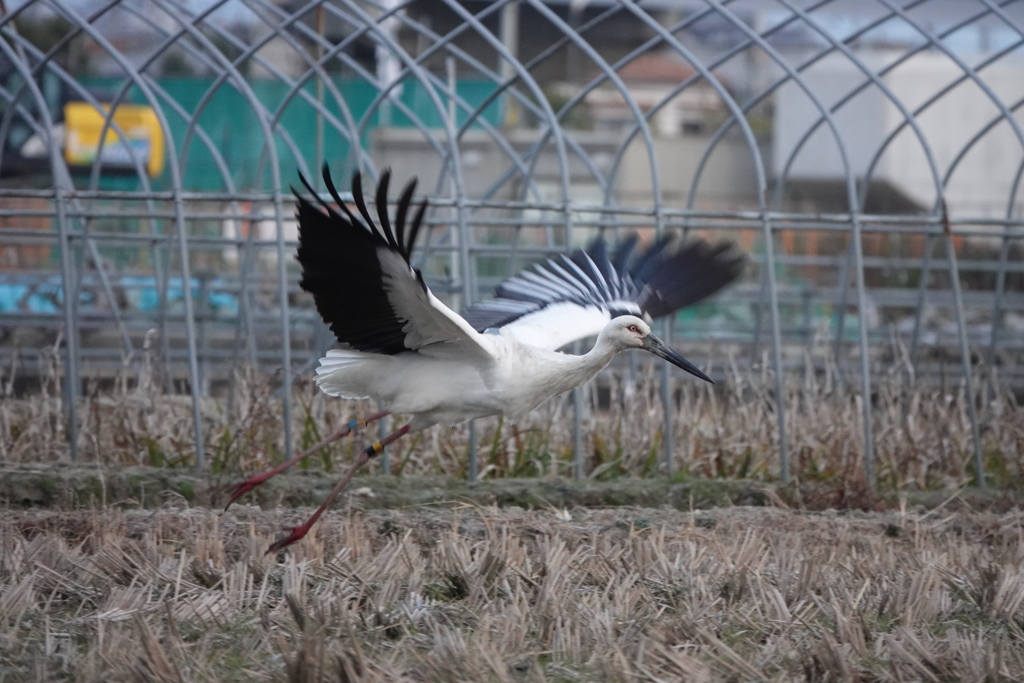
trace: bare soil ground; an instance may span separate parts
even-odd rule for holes
[[[263,510],[244,504],[224,514],[171,499],[155,509],[98,508],[91,510],[6,509],[0,521],[0,681],[574,681],[1024,681],[1024,513],[972,511],[969,506],[899,507],[883,512],[805,512],[778,507],[737,507],[684,511],[667,506],[602,508],[504,507],[454,502],[389,509],[370,508],[356,495],[342,509],[328,513],[307,539],[277,556],[263,554],[284,526],[304,520],[310,509]]]

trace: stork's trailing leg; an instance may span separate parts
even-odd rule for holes
[[[371,458],[382,452],[385,447],[407,433],[411,426],[407,424],[395,432],[369,446],[362,451],[346,475],[342,478],[323,503],[307,521],[301,526],[288,528],[288,534],[271,545],[266,554],[280,550],[302,539],[327,508],[346,487],[357,470],[367,463]]]
[[[322,449],[337,440],[351,433],[354,428],[367,425],[388,415],[388,412],[379,412],[365,419],[359,419],[350,421],[326,439],[299,453],[287,461],[262,474],[255,475],[236,485],[230,490],[231,496],[225,507],[225,512],[232,503],[241,496],[257,487],[276,475]]]

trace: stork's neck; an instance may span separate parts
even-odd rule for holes
[[[562,393],[570,390],[590,380],[609,364],[619,351],[613,344],[601,335],[594,346],[587,354],[579,355],[557,354],[561,357],[559,364],[561,366],[552,378],[554,393]]]

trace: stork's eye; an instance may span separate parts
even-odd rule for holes
[[[628,330],[635,333],[639,333],[639,328],[635,325],[629,325]]]

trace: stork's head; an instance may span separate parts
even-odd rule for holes
[[[689,361],[668,346],[652,333],[650,325],[640,318],[629,315],[617,317],[611,320],[602,332],[602,336],[619,349],[624,350],[632,348],[637,348],[645,350],[666,360],[693,375],[708,382],[713,383],[710,378]]]

